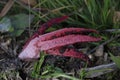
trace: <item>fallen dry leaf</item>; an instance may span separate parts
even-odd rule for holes
[[[36,0],[19,0],[22,2],[28,5],[29,5],[33,6],[37,4]]]
[[[113,18],[113,22],[116,23],[120,22],[120,11],[116,11],[114,14]]]
[[[14,0],[9,0],[2,10],[0,14],[0,17],[2,17],[6,15],[9,10],[10,10],[14,3]]]

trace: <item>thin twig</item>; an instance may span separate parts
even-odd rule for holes
[[[6,4],[8,2],[4,1],[0,1],[0,4]]]
[[[91,68],[87,68],[83,69],[87,74],[86,74],[85,78],[91,78],[99,76],[104,74],[109,73],[117,69],[118,69],[115,63],[108,63],[110,64],[99,65],[101,66],[96,66]]]
[[[120,29],[108,29],[103,31],[110,32],[117,32],[115,31],[120,32]]]
[[[7,49],[2,45],[0,43],[0,48],[10,57],[11,57],[14,56],[12,54],[13,52],[11,48]],[[12,56],[11,56],[11,55],[12,55]]]
[[[5,47],[0,44],[0,48],[6,53],[10,53]]]

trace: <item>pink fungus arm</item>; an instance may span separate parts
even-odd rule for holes
[[[52,48],[63,46],[76,43],[80,42],[78,43],[83,42],[92,42],[101,40],[101,38],[97,38],[89,36],[83,35],[70,35],[62,37],[61,37],[54,39],[46,41],[40,42],[42,41],[38,41],[38,43],[36,45],[41,48],[39,49],[43,51],[44,50],[48,50]]]
[[[50,33],[45,34],[40,36],[40,40],[43,41],[49,40],[60,37],[67,35],[74,34],[80,34],[89,33],[93,32],[98,33],[97,31],[92,29],[78,28],[66,28],[62,29],[59,30],[55,31],[54,31]]]

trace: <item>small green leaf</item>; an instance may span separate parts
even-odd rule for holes
[[[25,28],[30,26],[30,22],[31,23],[33,19],[33,15],[20,14],[16,14],[18,15],[12,16],[10,17],[12,25],[14,28],[14,32],[13,30],[12,35],[17,37],[18,36],[19,36],[24,32]]]
[[[13,27],[11,26],[11,22],[9,18],[5,17],[0,21],[0,32],[3,32],[1,33],[6,32],[11,31],[9,32],[13,31]]]
[[[115,62],[118,67],[119,69],[120,67],[120,56],[115,56],[110,53],[109,53],[111,57],[111,59]]]
[[[46,32],[56,31],[55,30],[57,29],[53,27],[51,27],[47,29]]]
[[[41,52],[40,55],[40,60],[39,61],[35,63],[34,68],[31,75],[32,77],[37,78],[40,76],[40,71],[42,67],[43,63],[45,59],[46,54],[43,52]]]

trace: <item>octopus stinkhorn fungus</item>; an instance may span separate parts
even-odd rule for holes
[[[68,18],[68,16],[64,16],[62,17],[53,19],[42,25],[38,30],[38,32],[37,32],[29,39],[28,40],[24,47],[23,48],[22,52],[19,54],[19,58],[25,60],[35,59],[40,57],[39,51],[43,51],[49,54],[62,56],[71,57],[79,58],[85,61],[89,61],[89,59],[87,55],[83,54],[83,53],[78,51],[73,47],[69,47],[69,46],[74,44],[76,43],[81,44],[79,43],[91,42],[100,41],[101,39],[102,38],[90,36],[85,34],[88,33],[94,33],[98,34],[98,32],[97,31],[92,29],[78,28],[65,28],[58,30],[48,33],[44,34],[42,33],[45,33],[45,30],[54,24],[59,23]],[[65,45],[66,47],[66,49],[61,52],[61,51]]]

